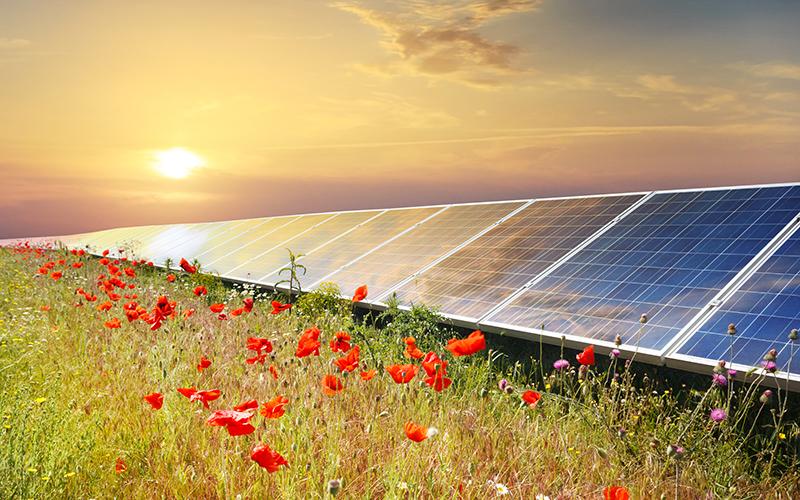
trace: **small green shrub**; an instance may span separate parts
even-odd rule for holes
[[[342,298],[339,286],[334,283],[327,282],[322,284],[314,290],[299,297],[295,305],[297,312],[313,320],[323,319],[333,317],[342,317],[349,316],[350,308],[350,302]]]

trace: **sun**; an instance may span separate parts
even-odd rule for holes
[[[205,160],[197,154],[183,148],[176,147],[167,150],[159,151],[154,154],[153,168],[163,176],[175,179],[184,179],[190,175],[192,171],[205,165]]]

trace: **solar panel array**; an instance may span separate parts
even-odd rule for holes
[[[640,352],[662,362],[683,363],[698,369],[728,358],[743,365],[756,365],[767,349],[789,349],[788,332],[800,324],[800,183],[778,185],[684,190],[280,216],[231,221],[120,228],[60,238],[64,244],[119,256],[122,248],[162,265],[185,258],[200,260],[203,270],[227,278],[274,287],[284,276],[278,271],[288,264],[288,250],[301,255],[297,261],[308,269],[301,279],[304,290],[312,290],[331,280],[339,285],[346,296],[363,283],[370,287],[365,304],[382,308],[393,296],[403,308],[418,303],[434,306],[454,323],[555,342],[592,343],[609,349],[619,334],[624,352]],[[737,324],[738,333],[732,341],[726,334],[729,322]],[[791,367],[792,376],[800,375],[800,367]]]

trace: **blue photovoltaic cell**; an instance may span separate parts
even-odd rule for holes
[[[472,319],[476,321],[556,261],[578,246],[643,196],[631,195],[538,200],[493,228],[483,235],[402,286],[397,291],[398,298],[403,304],[420,303],[436,307],[440,312]]]
[[[679,349],[677,353],[713,360],[723,359],[756,367],[765,353],[773,347],[780,352],[778,361],[781,366],[788,360],[788,335],[792,328],[800,328],[800,231],[796,233],[780,247],[730,298],[726,300],[686,343]],[[726,333],[730,323],[736,325],[737,334],[732,337]],[[793,368],[793,372],[800,372],[800,362]]]
[[[660,350],[797,214],[800,205],[800,186],[777,186],[772,187],[657,193],[570,259],[488,318],[488,322],[531,328],[543,328],[548,331],[610,341],[620,334],[627,345]],[[648,314],[649,322],[643,327],[639,321],[642,314]]]

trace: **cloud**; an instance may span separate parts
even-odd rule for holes
[[[24,48],[30,46],[31,44],[30,40],[19,38],[4,38],[0,37],[0,49],[15,49]]]
[[[737,103],[738,99],[737,93],[729,89],[712,86],[700,86],[683,84],[676,81],[675,76],[667,74],[643,74],[636,78],[636,82],[639,88],[627,92],[626,96],[648,98],[659,96],[670,95],[679,100],[681,104],[693,111],[708,111],[731,107]],[[642,94],[641,90],[647,91]]]
[[[521,48],[513,44],[488,39],[479,31],[489,22],[502,17],[536,10],[541,5],[541,0],[490,0],[486,1],[464,0],[444,3],[440,2],[419,0],[400,4],[390,4],[387,9],[378,9],[353,2],[337,2],[332,5],[341,10],[355,14],[362,22],[379,30],[382,34],[382,46],[395,58],[376,64],[356,66],[372,73],[391,75],[404,73],[419,74],[434,78],[443,78],[478,87],[496,87],[527,71],[516,65],[516,61],[522,52]]]
[[[741,70],[752,74],[756,76],[775,78],[796,80],[800,80],[800,65],[787,63],[773,62],[768,63],[752,64],[743,64],[735,65],[735,67]]]

